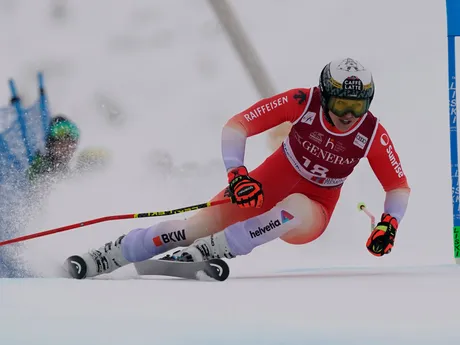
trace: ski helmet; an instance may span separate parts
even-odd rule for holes
[[[364,114],[369,108],[374,96],[375,88],[372,73],[356,60],[351,58],[346,58],[332,61],[325,66],[320,74],[319,85],[321,96],[321,102],[325,116],[329,123],[333,124],[329,114],[329,102],[333,96],[346,99],[361,100],[367,100]]]
[[[52,142],[52,141],[56,141],[62,139],[69,139],[73,141],[78,142],[80,137],[80,133],[79,128],[72,121],[61,115],[53,117],[50,123],[48,135],[48,140]]]

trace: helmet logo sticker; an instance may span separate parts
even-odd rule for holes
[[[342,86],[344,90],[351,91],[351,93],[355,93],[352,91],[358,92],[362,91],[364,88],[363,82],[358,77],[354,76],[349,76],[351,77],[348,77],[343,81]]]
[[[364,69],[364,67],[357,61],[353,59],[349,58],[345,59],[337,66],[338,71],[339,70],[348,71],[346,72],[352,71],[352,70],[356,72],[363,71]]]

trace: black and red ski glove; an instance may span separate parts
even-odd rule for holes
[[[390,253],[394,245],[394,242],[398,226],[398,222],[396,218],[393,217],[389,214],[382,214],[381,221],[377,224],[367,240],[366,246],[370,253],[376,256],[382,256]]]
[[[250,207],[259,208],[263,206],[264,196],[261,183],[250,177],[245,166],[241,166],[228,171],[228,179],[229,185],[228,190],[233,203],[235,203],[241,208],[252,208]]]

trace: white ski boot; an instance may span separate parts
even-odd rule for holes
[[[173,260],[187,262],[207,261],[213,258],[225,258],[230,259],[236,257],[230,251],[225,234],[222,230],[221,232],[195,240],[192,245],[181,250],[175,252],[170,256],[166,256],[163,260]]]
[[[125,235],[121,235],[115,242],[109,242],[98,249],[93,249],[82,255],[75,255],[68,258],[65,262],[65,269],[70,275],[72,277],[76,279],[82,279],[110,273],[119,268],[131,263],[124,258],[121,248],[121,242]]]

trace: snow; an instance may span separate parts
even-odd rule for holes
[[[11,279],[2,282],[2,296],[0,320],[2,327],[2,339],[5,344],[96,344],[153,343],[184,344],[191,342],[228,344],[235,343],[296,344],[314,343],[329,344],[385,344],[389,342],[400,344],[453,344],[458,341],[456,299],[457,287],[459,283],[458,268],[449,266],[428,268],[411,268],[395,270],[361,269],[333,269],[283,275],[272,274],[258,277],[250,276],[239,276],[222,283],[214,283],[164,279],[104,280],[71,281],[64,279]]]
[[[373,109],[392,136],[413,190],[409,208],[397,236],[395,250],[385,258],[373,258],[365,248],[370,220],[355,207],[362,200],[376,216],[382,211],[384,192],[365,161],[347,182],[329,228],[320,239],[306,246],[291,246],[278,240],[256,249],[249,255],[229,261],[231,276],[224,284],[160,278],[138,278],[130,266],[94,280],[77,281],[55,278],[55,268],[68,256],[102,244],[133,228],[148,226],[162,218],[113,221],[29,241],[18,247],[32,272],[44,278],[0,279],[0,339],[2,344],[183,344],[187,343],[342,344],[458,344],[457,305],[458,267],[453,265],[449,145],[445,8],[444,2],[395,1],[333,0],[322,2],[287,0],[280,2],[261,0],[232,1],[278,90],[314,85],[325,62],[349,54],[373,69],[377,86]],[[220,159],[220,129],[230,116],[257,101],[258,96],[205,1],[99,1],[90,3],[74,0],[61,1],[5,0],[0,1],[0,58],[0,93],[5,101],[9,95],[7,79],[13,76],[26,101],[35,99],[35,72],[42,68],[53,112],[63,112],[78,122],[82,130],[82,147],[101,146],[110,149],[113,160],[106,170],[57,184],[23,233],[31,233],[108,215],[166,210],[206,201],[226,184],[225,172]],[[264,134],[248,141],[246,159],[249,168],[255,168],[269,153]]]

